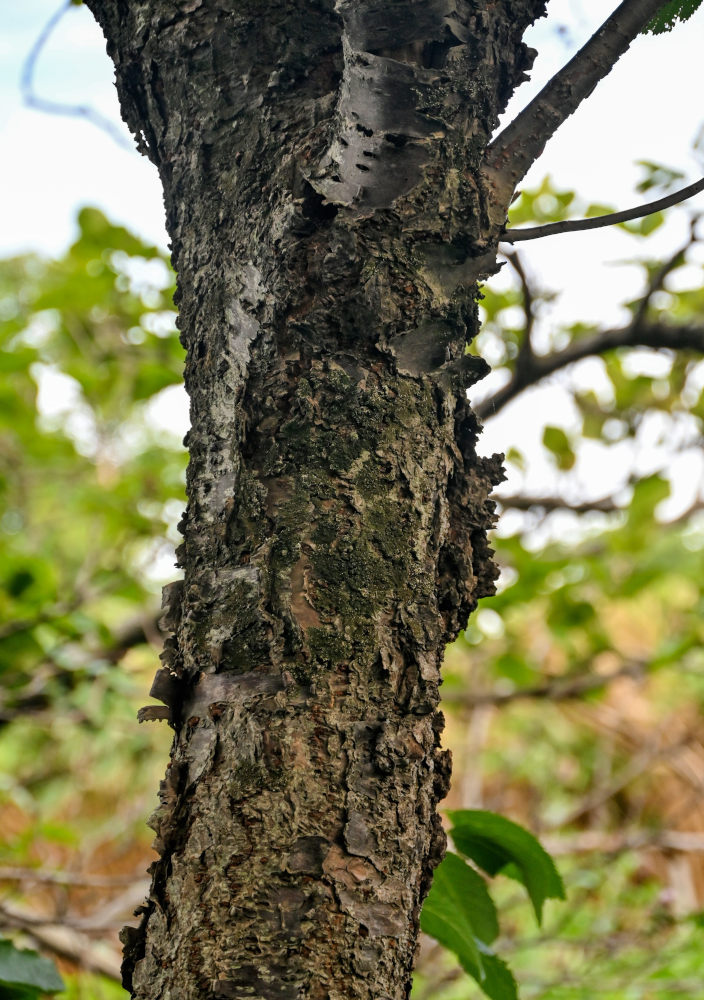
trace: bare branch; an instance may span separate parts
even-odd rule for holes
[[[47,884],[63,886],[98,887],[111,888],[145,882],[142,875],[109,876],[90,874],[83,874],[66,871],[38,869],[14,866],[0,866],[0,881],[6,881],[19,882],[27,884]]]
[[[667,277],[671,272],[684,263],[686,251],[697,241],[696,226],[699,219],[696,215],[690,222],[690,234],[686,243],[661,264],[651,277],[645,294],[639,302],[632,321],[633,325],[638,326],[644,322],[652,299],[656,292],[661,290]]]
[[[0,726],[19,717],[35,716],[46,710],[50,703],[49,691],[52,681],[58,680],[67,684],[70,689],[81,679],[80,667],[85,666],[92,660],[99,659],[116,665],[130,649],[143,644],[150,645],[158,650],[161,646],[162,634],[159,629],[160,611],[146,611],[143,615],[127,622],[115,631],[112,642],[108,646],[77,649],[71,667],[59,662],[50,655],[33,669],[31,682],[12,696],[0,699]],[[55,607],[46,615],[17,623],[17,627],[0,633],[0,640],[19,631],[29,630],[46,620],[50,621],[59,616]],[[72,645],[66,642],[64,649]],[[81,712],[75,718],[83,718]]]
[[[581,50],[558,72],[529,104],[496,138],[488,148],[485,163],[485,172],[490,182],[507,189],[513,190],[532,164],[541,154],[547,142],[562,124],[592,92],[630,45],[633,40],[661,8],[663,0],[624,0]]]
[[[648,347],[656,349],[689,350],[704,354],[704,326],[686,325],[673,326],[662,323],[632,323],[625,327],[606,330],[574,341],[561,351],[542,357],[534,357],[529,381],[513,379],[504,387],[474,407],[476,413],[483,421],[495,415],[529,385],[533,385],[549,375],[587,357],[600,355],[619,347]]]
[[[120,983],[120,955],[112,949],[107,949],[104,944],[97,946],[93,944],[87,935],[66,925],[63,921],[59,923],[35,916],[4,901],[0,906],[0,926],[22,930],[42,948],[61,958],[65,958],[85,969],[96,972]]]
[[[460,692],[443,695],[443,701],[473,708],[488,705],[499,706],[520,700],[538,700],[561,701],[576,699],[585,694],[606,686],[616,680],[626,677],[637,678],[642,677],[649,667],[643,661],[631,661],[614,671],[604,674],[590,672],[570,677],[559,677],[547,683],[527,688],[521,688],[510,691],[497,691],[474,694]]]
[[[523,511],[542,511],[547,514],[559,510],[563,510],[578,514],[588,513],[594,511],[605,513],[612,513],[626,510],[628,505],[619,505],[609,496],[579,503],[573,503],[561,496],[502,495],[493,493],[493,499],[497,501],[503,509],[509,509]],[[673,519],[660,522],[663,527],[672,528],[686,524],[693,515],[704,510],[704,500],[697,497],[690,505]]]
[[[102,130],[124,149],[132,151],[133,147],[114,123],[95,109],[87,105],[75,105],[43,98],[36,93],[34,83],[34,74],[38,59],[49,38],[58,24],[73,5],[72,0],[65,0],[48,20],[36,39],[22,67],[20,87],[24,103],[29,107],[48,113],[84,119]]]
[[[645,831],[628,834],[621,831],[609,831],[587,830],[569,837],[551,836],[544,838],[543,844],[552,856],[563,856],[594,852],[613,854],[650,848],[687,853],[704,852],[704,834],[698,831],[661,830],[654,832]]]
[[[523,295],[523,308],[525,316],[525,325],[516,360],[516,373],[520,375],[524,370],[528,372],[532,367],[534,355],[532,341],[532,333],[535,320],[535,312],[534,308],[535,294],[518,251],[504,251],[503,255],[517,275],[521,284]]]
[[[613,225],[645,217],[687,200],[704,190],[704,177],[692,184],[674,193],[646,204],[629,209],[592,218],[564,221],[533,227],[506,229],[501,237],[501,242],[510,244],[568,232],[584,231]]]
[[[651,773],[656,762],[666,764],[679,774],[677,765],[679,757],[686,753],[692,742],[697,741],[697,736],[691,732],[686,732],[680,739],[670,744],[661,742],[661,734],[653,734],[653,742],[641,748],[618,773],[614,775],[607,786],[596,788],[578,803],[576,807],[549,825],[554,829],[569,826],[606,804],[620,792],[646,773]]]
[[[511,509],[525,511],[540,509],[546,512],[551,512],[557,510],[565,510],[580,514],[595,511],[606,513],[612,513],[624,508],[618,506],[611,497],[603,497],[595,500],[578,503],[571,503],[561,496],[552,496],[502,495],[497,493],[492,496],[504,509]]]

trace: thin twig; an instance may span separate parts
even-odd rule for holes
[[[515,369],[517,377],[521,378],[524,372],[528,375],[532,366],[534,354],[532,342],[532,333],[535,321],[535,310],[534,305],[536,297],[526,271],[521,257],[518,251],[504,251],[503,255],[518,277],[521,285],[523,296],[523,309],[525,316],[525,324],[516,360]]]
[[[521,241],[525,241],[563,233],[589,230],[618,224],[650,215],[690,199],[704,189],[704,177],[676,192],[651,202],[625,210],[591,218],[575,220],[567,220],[534,227],[516,228],[510,227],[503,232],[500,242],[512,244]]]
[[[690,220],[690,233],[688,241],[659,266],[650,279],[646,292],[639,302],[633,317],[633,324],[638,327],[645,319],[651,302],[654,295],[663,288],[667,276],[675,269],[683,264],[687,250],[697,241],[696,226],[700,217],[696,216]]]
[[[552,856],[560,856],[596,852],[614,854],[650,848],[687,853],[704,853],[704,834],[700,831],[659,830],[654,832],[646,831],[627,833],[620,831],[608,831],[586,830],[572,836],[547,836],[542,843]]]
[[[54,30],[68,11],[74,4],[69,0],[61,5],[48,20],[36,39],[22,67],[20,82],[20,87],[24,103],[29,107],[48,113],[84,119],[102,130],[124,149],[132,151],[133,147],[114,123],[91,106],[85,105],[77,105],[55,101],[41,97],[35,91],[34,77],[37,61],[43,49]]]
[[[550,825],[553,829],[572,825],[584,816],[599,809],[625,788],[647,772],[651,772],[656,763],[669,762],[671,767],[676,768],[676,758],[687,749],[693,738],[692,734],[688,733],[674,744],[664,746],[657,744],[650,746],[634,756],[628,762],[614,777],[608,786],[596,789],[575,807]]]

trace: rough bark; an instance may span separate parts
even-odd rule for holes
[[[139,928],[126,931],[125,984],[134,997],[372,1000],[407,997],[417,937],[419,908],[446,843],[435,807],[448,788],[449,754],[439,748],[443,719],[436,709],[443,651],[495,578],[486,536],[494,512],[489,490],[501,477],[500,462],[475,455],[477,424],[464,393],[484,367],[463,352],[477,330],[476,281],[492,270],[499,231],[479,183],[481,159],[501,109],[531,62],[520,36],[545,6],[539,0],[87,0],[107,36],[125,119],[160,172],[173,248],[192,422],[187,507],[179,556],[185,580],[166,589],[166,618],[172,634],[152,693],[167,705],[175,736],[160,807],[152,818],[159,855]]]

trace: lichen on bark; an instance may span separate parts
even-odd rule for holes
[[[87,0],[106,33],[125,119],[160,172],[173,248],[192,422],[187,507],[179,556],[185,580],[167,594],[168,639],[154,694],[168,703],[175,736],[159,809],[152,818],[159,855],[139,928],[126,930],[125,984],[136,998],[255,997],[270,1000],[399,1000],[407,995],[417,939],[419,909],[445,845],[436,807],[449,785],[449,754],[439,746],[443,720],[437,709],[443,651],[496,577],[486,537],[494,514],[489,492],[501,476],[500,461],[476,456],[478,426],[465,394],[483,366],[464,352],[477,330],[477,282],[493,269],[498,233],[480,179],[481,158],[499,113],[530,62],[521,32],[544,8],[540,0],[385,0]]]

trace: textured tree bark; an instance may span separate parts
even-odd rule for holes
[[[125,984],[134,997],[367,1000],[408,996],[420,908],[445,842],[435,807],[449,785],[449,753],[440,749],[441,716],[436,710],[442,653],[496,577],[486,538],[494,507],[487,494],[501,476],[500,461],[475,456],[477,425],[464,392],[485,367],[463,352],[477,330],[477,280],[494,269],[496,240],[507,206],[490,206],[478,170],[498,114],[531,62],[520,36],[545,6],[539,0],[86,0],[109,40],[124,117],[161,174],[173,247],[192,421],[187,508],[179,557],[185,580],[166,589],[166,617],[173,633],[152,693],[166,704],[176,737],[154,825],[159,856],[139,929],[126,930]]]

